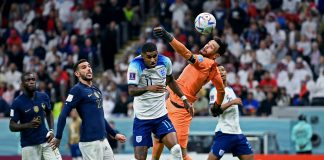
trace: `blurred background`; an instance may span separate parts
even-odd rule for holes
[[[110,141],[116,153],[133,153],[131,136],[133,111],[132,98],[128,95],[126,73],[130,60],[140,54],[142,45],[146,42],[155,42],[159,53],[169,57],[173,63],[173,72],[176,78],[187,64],[184,58],[180,57],[168,44],[152,36],[152,27],[163,26],[190,50],[195,54],[216,34],[229,44],[226,54],[217,60],[219,64],[224,65],[228,73],[227,81],[244,103],[240,108],[242,129],[257,154],[269,154],[273,153],[292,154],[296,153],[293,138],[293,127],[298,121],[298,116],[303,114],[307,123],[313,126],[310,139],[313,147],[312,152],[316,154],[324,154],[324,117],[324,41],[324,0],[167,0],[0,0],[0,131],[0,156],[16,156],[20,154],[19,133],[9,132],[9,112],[12,101],[20,94],[20,75],[27,70],[37,72],[39,91],[47,93],[50,97],[55,117],[59,115],[69,90],[77,81],[73,75],[72,65],[80,59],[87,59],[92,65],[95,76],[94,82],[102,90],[104,98],[103,105],[106,119],[120,132],[129,137],[125,145]],[[195,117],[192,124],[188,148],[190,152],[208,153],[211,145],[213,132],[218,120],[208,115],[208,95],[212,86],[209,82],[196,96],[200,97],[194,105],[196,109]],[[216,29],[211,35],[203,36],[195,32],[193,20],[200,12],[208,12],[214,15],[217,21]],[[60,150],[63,155],[70,156],[68,140],[69,130],[66,126]]]

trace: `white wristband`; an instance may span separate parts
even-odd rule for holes
[[[181,100],[184,100],[182,101],[187,100],[187,98],[184,94],[182,97],[181,95]]]

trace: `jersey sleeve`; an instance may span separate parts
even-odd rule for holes
[[[221,77],[220,73],[216,65],[216,63],[214,63],[214,65],[212,67],[211,72],[209,76],[209,78],[213,84],[217,91],[217,95],[216,102],[218,105],[221,105],[223,101],[225,94],[225,89],[222,78]]]
[[[140,69],[139,65],[135,62],[134,61],[130,63],[128,68],[127,75],[127,81],[128,85],[138,85],[139,81],[140,73]]]
[[[49,96],[46,94],[44,94],[44,99],[46,104],[45,105],[47,109],[52,110],[52,106],[51,105]]]
[[[20,119],[20,112],[18,108],[19,104],[18,106],[17,102],[14,101],[12,105],[11,104],[10,113],[11,120],[15,121],[17,123]]]
[[[209,104],[211,104],[215,103],[217,95],[217,92],[214,86],[210,91],[209,98]]]
[[[170,75],[172,74],[172,64],[171,60],[167,57],[165,57],[165,64],[167,71],[168,72],[165,74]]]
[[[65,103],[58,119],[57,126],[57,130],[56,137],[57,139],[61,139],[62,137],[63,131],[66,123],[66,119],[67,117],[70,113],[72,109],[72,108],[76,107],[81,100],[81,93],[80,93],[78,88],[74,87],[70,90],[70,91],[66,100],[65,99]]]
[[[193,66],[199,70],[201,69],[208,68],[213,65],[211,63],[211,61],[206,58],[205,58],[201,55],[193,55],[192,58],[191,58],[188,60],[189,64],[193,65]],[[214,62],[214,61],[212,62],[213,64]]]

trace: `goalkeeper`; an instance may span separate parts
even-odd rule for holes
[[[193,115],[193,111],[189,111],[184,108],[183,100],[188,99],[190,103],[194,103],[197,99],[196,95],[201,88],[207,83],[211,81],[216,88],[218,93],[217,100],[211,108],[212,115],[216,116],[222,113],[220,106],[224,98],[224,94],[225,94],[223,82],[218,69],[215,59],[221,56],[225,53],[227,46],[222,40],[216,37],[212,40],[211,40],[200,50],[200,54],[196,55],[192,53],[181,43],[177,40],[169,33],[165,29],[161,27],[157,27],[153,29],[154,36],[161,38],[168,42],[176,52],[182,56],[187,60],[189,64],[185,68],[177,80],[178,85],[185,95],[180,98],[172,91],[169,88],[170,95],[166,103],[168,111],[168,115],[172,122],[176,130],[179,143],[181,147],[184,160],[192,160],[187,153],[186,147],[187,149],[188,138],[191,120]],[[153,148],[152,159],[155,160],[159,159],[163,148],[163,144],[159,143],[158,139],[155,138]]]

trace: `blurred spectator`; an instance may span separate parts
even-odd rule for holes
[[[279,90],[278,95],[276,99],[276,103],[278,107],[279,106],[286,107],[290,105],[290,96],[288,95],[285,87],[279,87]]]
[[[175,2],[169,7],[169,11],[172,12],[172,23],[174,23],[182,29],[186,28],[185,27],[184,23],[186,11],[187,13],[189,9],[186,3],[183,2],[183,0],[175,0]]]
[[[68,145],[70,149],[72,160],[82,160],[82,157],[81,152],[79,146],[80,136],[81,120],[76,110],[77,109],[73,109],[70,114],[71,120],[68,126],[69,128]]]
[[[5,79],[5,82],[9,85],[15,86],[14,87],[15,89],[19,89],[21,87],[19,87],[21,75],[22,75],[20,71],[17,70],[16,64],[12,63],[11,62],[8,69],[5,73],[4,75]]]
[[[128,112],[127,109],[128,111],[128,104],[130,103],[130,99],[128,97],[127,93],[124,92],[120,94],[120,97],[116,97],[117,99],[116,98],[116,103],[115,107],[112,112],[114,115],[119,116],[127,116]]]
[[[83,11],[83,13],[82,18],[78,19],[75,24],[74,27],[74,28],[78,34],[82,36],[86,36],[90,35],[92,27],[92,20],[90,19],[88,14],[90,14],[86,11]]]
[[[323,93],[324,89],[324,71],[322,71],[322,73],[316,81],[315,87],[314,91],[312,95],[313,95],[312,104],[310,105],[319,106],[323,106],[324,104],[324,91]]]
[[[267,70],[264,74],[262,79],[259,84],[260,88],[264,89],[263,90],[263,91],[268,92],[277,92],[278,87],[277,82],[277,80],[271,77],[269,70],[268,72]]]
[[[260,47],[256,52],[256,57],[258,62],[262,64],[262,66],[266,67],[270,64],[271,60],[272,54],[270,50],[270,49],[267,48],[266,43],[263,39],[260,43]]]
[[[298,155],[299,154],[312,154],[312,145],[311,138],[313,134],[312,126],[307,122],[305,115],[301,115],[298,117],[298,121],[297,124],[294,125],[292,129],[291,139],[295,145],[295,149]]]
[[[256,115],[256,112],[260,106],[258,101],[255,99],[254,98],[253,93],[251,92],[249,92],[247,98],[245,99],[243,99],[243,108],[242,112],[243,110],[243,115]]]
[[[239,6],[239,2],[238,0],[234,0],[233,8],[230,11],[229,16],[229,20],[228,18],[229,23],[233,29],[234,33],[241,35],[242,32],[246,25],[247,19],[246,12]]]
[[[271,115],[272,111],[272,107],[277,105],[272,92],[268,92],[265,100],[262,101],[259,108],[258,107],[257,114],[259,116],[267,116]]]
[[[10,111],[10,107],[6,101],[0,96],[0,119],[3,117],[9,117]]]
[[[112,69],[114,72],[115,55],[117,52],[117,34],[116,25],[115,21],[112,21],[105,29],[102,35],[101,44],[101,56],[103,63],[104,70]]]
[[[208,99],[206,97],[206,91],[203,87],[198,93],[197,96],[197,100],[193,105],[195,109],[195,115],[200,116],[207,116],[209,113],[208,107],[209,105]]]

